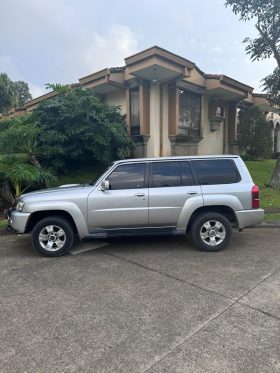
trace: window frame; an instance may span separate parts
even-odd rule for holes
[[[178,122],[177,124],[180,134],[185,134],[194,138],[200,138],[201,136],[202,115],[202,95],[183,88],[178,88]],[[185,95],[194,96],[198,98],[199,100],[199,109],[200,107],[199,114],[199,122],[197,128],[189,127],[181,125],[180,124],[180,91],[182,91],[182,94]],[[196,135],[194,136],[192,135],[192,131]]]
[[[217,158],[211,159],[204,158],[200,159],[193,159],[191,160],[192,166],[192,170],[195,177],[197,181],[198,185],[202,186],[219,185],[228,185],[240,183],[240,182],[242,179],[241,175],[236,164],[233,159],[227,158]],[[195,166],[195,162],[206,161],[213,161],[213,162],[217,161],[221,161],[221,160],[225,161],[229,161],[233,166],[233,170],[235,171],[237,177],[237,181],[228,183],[229,182],[217,183],[210,183],[204,184],[206,183],[200,183],[199,177],[196,171]]]
[[[138,85],[129,89],[129,114],[130,130],[131,136],[139,136],[141,133],[141,124],[140,122],[141,120],[140,96],[140,86]],[[138,92],[138,98],[139,116],[139,124],[135,125],[132,120],[132,93],[134,92]],[[133,127],[134,129],[138,128],[137,133],[133,133]]]
[[[169,160],[163,161],[165,160],[151,161],[149,163],[149,172],[148,187],[152,189],[158,188],[162,188],[187,187],[198,185],[197,178],[193,171],[193,166],[192,168],[191,160],[177,159],[175,160]],[[170,163],[173,162],[179,163],[180,175],[180,185],[176,186],[154,186],[153,183],[152,164],[163,163]],[[191,185],[183,185],[182,163],[187,161],[193,180],[193,184]]]
[[[144,180],[143,187],[137,188],[131,188],[113,189],[109,189],[109,191],[126,190],[131,190],[135,189],[138,190],[146,188],[148,188],[148,179],[149,171],[148,162],[142,161],[141,162],[137,162],[131,163],[132,162],[126,163],[121,163],[116,165],[111,171],[103,180],[108,180],[111,174],[119,167],[127,165],[141,165],[143,164],[145,168],[144,171]]]

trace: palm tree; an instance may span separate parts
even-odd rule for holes
[[[0,173],[2,176],[2,183],[0,192],[3,197],[10,202],[13,203],[16,198],[30,187],[33,183],[47,185],[47,181],[51,181],[56,177],[48,170],[44,170],[41,165],[38,159],[39,150],[38,143],[38,138],[41,132],[40,128],[36,125],[31,114],[23,117],[15,117],[11,120],[8,121],[8,127],[2,131],[0,129]]]

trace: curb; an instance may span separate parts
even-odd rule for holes
[[[256,224],[255,228],[280,228],[280,221],[267,221],[257,225]]]

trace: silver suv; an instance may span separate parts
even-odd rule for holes
[[[48,256],[60,256],[66,254],[72,248],[76,234],[81,239],[90,237],[99,238],[115,236],[154,235],[161,235],[165,234],[182,235],[189,231],[195,244],[199,249],[207,251],[218,251],[224,249],[229,243],[233,227],[241,230],[245,227],[252,226],[262,222],[264,217],[264,210],[259,208],[259,189],[254,183],[242,159],[237,156],[217,156],[203,156],[133,159],[117,161],[97,181],[83,185],[67,185],[58,188],[38,191],[22,195],[18,200],[15,207],[5,212],[11,230],[18,233],[31,233],[33,246],[39,253]]]

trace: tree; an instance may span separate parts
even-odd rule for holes
[[[12,106],[13,96],[13,82],[8,78],[7,74],[1,72],[0,77],[0,113],[4,113]]]
[[[234,13],[239,15],[241,21],[255,20],[255,26],[258,32],[258,35],[255,39],[245,38],[244,41],[247,45],[245,49],[252,61],[273,57],[277,63],[278,66],[271,75],[268,76],[263,79],[263,84],[268,96],[268,100],[275,105],[279,105],[280,101],[280,17],[280,0],[227,0],[225,4],[227,6],[231,6]],[[271,186],[275,188],[280,188],[280,155],[277,160],[271,181]]]
[[[32,99],[32,97],[29,91],[29,87],[27,83],[23,81],[17,81],[13,82],[13,81],[9,79],[8,75],[5,73],[1,73],[0,76],[0,113],[6,113],[10,108],[15,107],[21,107],[25,105],[28,101]]]
[[[248,159],[269,158],[271,155],[272,144],[271,133],[268,125],[267,125],[265,116],[258,107],[254,106],[243,110],[240,110],[239,115],[238,133],[239,137],[239,147],[241,155],[242,155]]]
[[[81,88],[62,90],[60,86],[57,96],[42,102],[34,111],[34,117],[42,131],[40,138],[40,145],[42,153],[46,162],[59,171],[63,172],[75,168],[77,169],[87,165],[91,167],[99,165],[107,165],[113,160],[128,157],[132,143],[126,132],[124,119],[119,110],[119,108],[108,104],[103,100],[92,93],[89,89]]]
[[[0,194],[11,203],[22,193],[34,184],[46,185],[47,182],[54,180],[54,176],[51,171],[41,167],[38,158],[40,152],[38,139],[41,132],[40,128],[35,123],[32,115],[28,115],[21,117],[15,117],[9,120],[5,121],[5,129],[0,132],[0,173],[2,177],[1,188]]]
[[[13,84],[13,92],[14,90],[13,97],[13,106],[16,107],[23,107],[26,103],[32,99],[32,96],[29,91],[29,87],[27,83],[23,81],[15,81]]]

